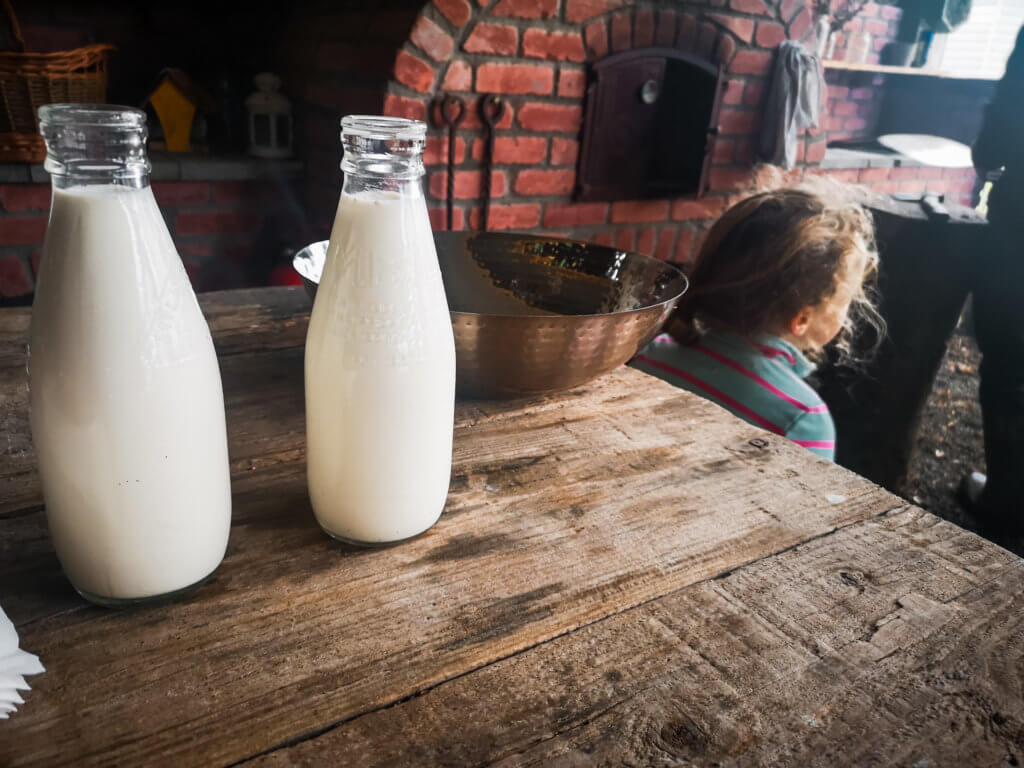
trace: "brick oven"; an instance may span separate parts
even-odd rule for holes
[[[290,78],[299,86],[307,162],[307,201],[316,221],[329,223],[341,184],[338,168],[338,116],[349,111],[371,111],[428,120],[432,129],[427,151],[427,192],[434,228],[444,228],[447,193],[447,139],[435,106],[444,94],[458,94],[470,107],[458,130],[454,161],[454,229],[478,228],[483,198],[483,164],[486,136],[476,105],[485,94],[498,94],[508,105],[497,131],[490,191],[490,228],[546,232],[630,248],[678,263],[689,263],[709,226],[737,194],[752,187],[797,182],[806,174],[827,174],[886,192],[938,192],[959,200],[973,191],[972,170],[910,167],[893,160],[885,167],[823,168],[829,138],[852,138],[875,110],[872,76],[830,75],[829,101],[820,126],[800,136],[797,167],[789,172],[756,163],[754,146],[775,46],[789,37],[814,47],[812,9],[800,0],[699,0],[692,2],[650,3],[615,0],[438,0],[426,3],[300,12],[287,32],[286,49],[304,52],[291,58]],[[723,71],[722,104],[706,193],[643,200],[580,201],[578,172],[588,80],[596,63],[618,53],[648,47],[668,47],[715,62]],[[894,35],[900,9],[870,2],[846,32],[865,30],[875,38],[873,60]]]

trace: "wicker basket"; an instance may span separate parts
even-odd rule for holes
[[[45,159],[45,146],[38,131],[37,107],[50,103],[103,103],[106,99],[108,54],[115,46],[104,44],[92,45],[65,52],[41,53],[26,53],[18,22],[9,0],[2,0],[0,4],[7,18],[15,45],[20,50],[13,52],[0,52],[0,161],[41,162]]]

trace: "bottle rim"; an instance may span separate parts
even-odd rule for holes
[[[413,141],[425,139],[426,133],[426,124],[422,121],[405,118],[374,115],[349,115],[342,118],[341,123],[343,137],[356,137],[374,140],[404,140]]]
[[[85,125],[101,127],[122,127],[128,129],[145,129],[147,124],[145,112],[137,108],[119,105],[78,103],[55,103],[41,106],[38,110],[39,122],[51,125]]]

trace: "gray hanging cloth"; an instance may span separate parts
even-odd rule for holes
[[[781,43],[777,49],[771,81],[762,117],[758,147],[758,154],[763,161],[790,169],[796,161],[798,130],[817,125],[826,86],[821,71],[819,60],[798,42],[788,40]]]

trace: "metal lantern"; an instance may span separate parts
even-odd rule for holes
[[[262,73],[255,76],[254,82],[258,90],[245,99],[248,116],[248,152],[255,156],[274,159],[288,158],[292,155],[293,125],[290,101],[280,91],[281,79],[273,73]]]

